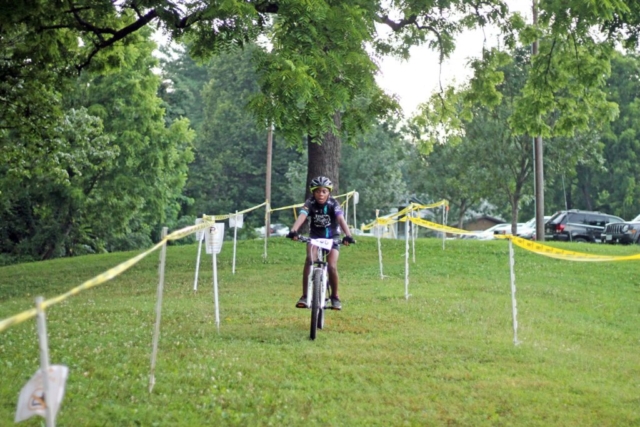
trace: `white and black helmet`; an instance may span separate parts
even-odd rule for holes
[[[324,187],[329,189],[329,191],[332,191],[333,187],[333,185],[332,181],[328,178],[324,176],[319,176],[311,180],[310,185],[310,191],[312,192],[316,189],[320,187]]]

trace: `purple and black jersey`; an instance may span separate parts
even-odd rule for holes
[[[339,203],[334,198],[329,197],[326,203],[321,205],[317,202],[313,196],[305,201],[304,205],[299,212],[306,214],[310,220],[310,238],[338,238],[340,234],[339,229],[339,225],[337,221],[337,216],[343,216],[343,211]]]

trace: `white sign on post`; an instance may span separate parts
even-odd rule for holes
[[[49,395],[45,397],[42,370],[38,370],[22,389],[20,393],[15,419],[16,423],[30,418],[35,415],[39,415],[45,417],[47,404],[49,405],[54,418],[59,408],[64,395],[65,385],[68,374],[68,367],[63,365],[51,365],[49,368],[48,380],[49,388]]]
[[[216,254],[220,253],[224,238],[224,223],[215,223],[214,225],[207,228],[205,233],[206,253],[209,254]]]
[[[353,202],[354,204],[358,204],[359,202],[359,194],[356,190],[353,195]]]
[[[229,224],[230,228],[243,228],[243,214],[232,214],[229,218]]]

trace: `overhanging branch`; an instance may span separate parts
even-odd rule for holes
[[[88,56],[86,61],[76,67],[80,71],[87,66],[88,66],[94,56],[101,50],[107,47],[109,47],[145,26],[154,19],[158,17],[156,10],[151,10],[141,18],[128,26],[121,29],[115,32],[112,37],[108,39],[104,39],[100,42],[94,45],[94,48]]]

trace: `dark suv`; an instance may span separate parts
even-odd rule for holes
[[[640,215],[630,221],[626,222],[614,222],[607,225],[602,234],[602,241],[608,243],[621,243],[625,244],[636,243],[640,243],[639,236],[640,238]]]
[[[546,237],[551,240],[581,242],[600,242],[602,233],[606,225],[610,223],[625,222],[621,218],[599,212],[576,210],[557,211],[546,223],[545,227],[546,233]]]

